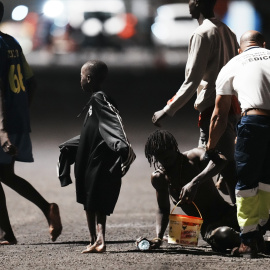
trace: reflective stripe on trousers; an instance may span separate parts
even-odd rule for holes
[[[236,190],[237,213],[237,217],[239,225],[241,230],[241,234],[256,232],[258,229],[258,225],[262,226],[266,224],[267,220],[269,219],[270,199],[270,185],[265,184],[260,182],[258,188],[254,188],[250,190]]]

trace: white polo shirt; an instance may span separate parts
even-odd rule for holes
[[[270,110],[270,50],[255,46],[249,48],[239,55],[236,56],[232,59],[221,69],[216,82],[216,95],[231,95],[235,94],[238,98],[241,106],[242,112],[247,109],[254,108],[265,109]]]

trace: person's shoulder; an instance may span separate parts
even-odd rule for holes
[[[191,163],[197,162],[200,161],[205,152],[206,151],[202,148],[193,148],[193,149],[186,151],[183,153],[182,153],[185,158]]]
[[[91,97],[91,101],[94,102],[98,102],[96,103],[102,104],[106,103],[107,99],[107,98],[106,94],[102,91],[96,91],[98,92],[94,92]]]
[[[213,36],[215,36],[217,32],[217,28],[215,24],[209,19],[204,19],[203,23],[197,27],[193,33],[192,38],[194,41],[199,40],[200,40],[200,42],[204,41],[205,42],[209,42]]]
[[[209,19],[210,23],[211,21],[213,31],[220,32],[218,33],[223,33],[225,32],[230,35],[234,37],[236,41],[237,39],[236,34],[234,32],[228,25],[221,21],[216,18]]]
[[[99,91],[93,94],[93,95],[95,99],[101,101],[99,102],[103,102],[106,105],[110,106],[111,108],[111,106],[118,111],[118,107],[117,104],[113,98],[109,95],[103,91]]]
[[[215,18],[204,19],[203,23],[197,28],[195,32],[200,35],[209,37],[210,36],[216,36],[217,33],[224,32],[229,32],[231,35],[236,37],[235,34],[226,24],[214,17]]]
[[[241,62],[241,58],[245,57],[244,56],[243,54],[239,54],[230,59],[227,63],[222,69],[227,70],[231,70],[233,66],[234,67],[236,68],[234,69],[238,69],[238,67],[237,67],[240,63]]]
[[[204,35],[208,35],[210,31],[215,31],[216,25],[209,19],[204,19],[204,20],[201,25],[200,25],[195,29],[194,33],[202,36]]]
[[[160,169],[156,169],[151,175],[151,182],[153,187],[157,190],[167,190],[168,183],[166,179],[166,173]]]
[[[0,31],[0,38],[4,39],[8,39],[14,41],[19,44],[19,42],[12,36],[6,33],[4,33]]]
[[[103,99],[103,96],[106,94],[101,91],[96,91],[98,92],[94,92],[92,95],[92,98],[99,99]]]
[[[92,98],[95,99],[101,100],[104,101],[109,101],[112,99],[103,91],[96,91],[98,92],[94,92],[92,95]]]
[[[8,34],[1,32],[0,33],[0,40],[2,44],[6,44],[7,46],[11,46],[17,48],[15,49],[19,49],[19,51],[22,51],[20,44],[14,37]]]
[[[159,169],[156,169],[153,173],[152,171],[151,178],[154,179],[158,179],[166,177],[165,176],[165,172],[158,168]]]

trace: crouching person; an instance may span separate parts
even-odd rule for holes
[[[153,163],[155,170],[151,176],[151,181],[153,186],[156,190],[156,194],[158,207],[156,218],[156,237],[151,242],[151,249],[160,247],[166,229],[169,221],[170,207],[170,197],[175,205],[181,198],[181,202],[179,205],[188,216],[199,216],[198,212],[191,202],[195,203],[200,211],[203,218],[203,223],[201,229],[201,234],[204,240],[211,245],[213,250],[224,252],[228,249],[231,249],[240,243],[239,230],[236,213],[236,207],[225,201],[218,191],[212,179],[226,164],[226,159],[221,155],[217,153],[213,154],[209,159],[205,159],[205,151],[201,148],[195,148],[189,151],[182,153],[178,150],[178,145],[173,135],[167,131],[158,130],[149,135],[145,148],[145,155],[151,166]]]

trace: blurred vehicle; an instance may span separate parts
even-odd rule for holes
[[[55,38],[60,45],[62,41],[66,42],[67,38],[72,39],[79,46],[109,47],[120,48],[120,39],[127,39],[132,37],[135,33],[136,18],[131,14],[127,14],[124,0],[71,0],[67,1],[59,0],[49,0],[45,5],[48,11],[48,15],[51,15],[57,2],[63,6],[62,12],[59,12],[53,19],[52,25],[50,28],[50,34],[55,41]],[[65,35],[59,38],[58,33],[61,33],[61,29],[64,29]],[[59,27],[59,21],[61,25]]]
[[[157,8],[157,15],[154,23],[151,27],[151,33],[152,39],[155,45],[163,46],[171,48],[183,47],[187,47],[189,43],[189,40],[193,32],[198,26],[198,21],[192,18],[189,12],[189,4],[179,3],[181,4],[169,4],[163,5]]]
[[[122,15],[125,14],[125,5],[123,0],[102,0],[104,1],[96,0],[85,1],[81,0],[68,2],[69,24],[74,28],[80,28],[85,35],[90,36],[95,36],[101,33],[108,35],[113,35],[118,33],[122,31],[125,25],[125,21]]]

